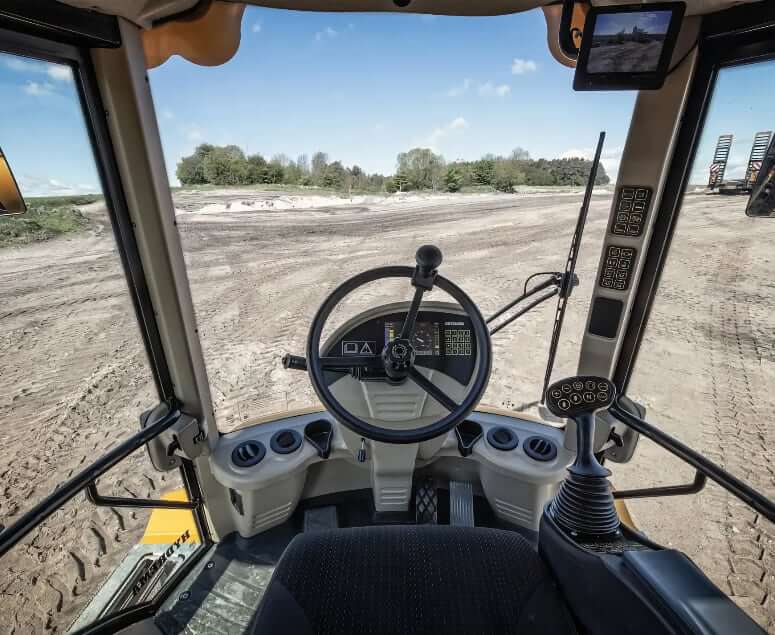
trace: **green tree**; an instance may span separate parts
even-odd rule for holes
[[[443,157],[434,153],[430,148],[414,148],[409,151],[398,155],[397,160],[397,173],[407,176],[409,189],[421,190],[426,189],[437,189],[441,186],[445,163]]]
[[[345,169],[340,161],[336,161],[326,166],[322,179],[322,186],[331,188],[342,189],[345,185],[347,174]]]
[[[495,177],[495,168],[496,162],[494,158],[490,156],[486,156],[473,164],[472,174],[474,183],[478,185],[492,185]]]
[[[247,157],[247,165],[248,183],[253,184],[264,183],[266,178],[266,173],[267,163],[263,156],[259,154],[255,154]]]
[[[313,182],[318,185],[322,184],[323,179],[329,159],[328,154],[319,151],[313,154],[311,162],[311,177]]]
[[[205,157],[203,161],[203,168],[204,176],[207,182],[216,185],[231,185],[244,184],[248,182],[248,163],[241,149],[233,145],[220,147],[214,147]]]
[[[462,188],[464,180],[464,175],[460,168],[453,164],[447,168],[444,179],[446,190],[450,192],[458,192]]]
[[[181,158],[177,165],[176,172],[176,176],[182,185],[203,184],[207,182],[204,172],[204,160],[209,153],[214,149],[214,146],[207,144],[200,144],[190,156]]]

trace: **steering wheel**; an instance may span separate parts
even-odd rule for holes
[[[484,319],[471,298],[458,286],[438,274],[437,270],[442,261],[441,251],[436,246],[426,245],[419,248],[416,254],[417,267],[390,266],[373,269],[354,276],[339,286],[326,298],[313,319],[307,343],[307,368],[314,390],[323,404],[338,421],[360,436],[377,441],[398,444],[416,443],[440,436],[462,422],[478,403],[487,386],[491,367],[491,345],[489,332]],[[399,336],[386,344],[380,356],[326,357],[320,355],[320,338],[327,320],[337,305],[348,295],[365,284],[388,278],[409,278],[415,290],[411,304]],[[425,377],[415,366],[414,334],[416,321],[424,293],[431,290],[435,285],[450,295],[470,318],[476,342],[475,376],[464,399],[458,403]],[[333,395],[325,380],[324,370],[365,368],[383,369],[390,383],[401,383],[412,380],[450,413],[432,424],[408,430],[392,429],[366,422],[343,407]]]

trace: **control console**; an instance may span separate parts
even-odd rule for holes
[[[554,415],[571,418],[585,412],[593,412],[610,406],[616,393],[614,385],[608,380],[603,378],[590,376],[578,376],[555,383],[547,389],[547,406]]]

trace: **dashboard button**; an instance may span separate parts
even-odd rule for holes
[[[567,394],[568,393],[572,391],[570,384],[563,384],[561,387],[562,392]]]
[[[590,392],[585,392],[583,396],[585,402],[590,403],[594,402],[595,401],[595,397],[594,393]]]
[[[551,396],[556,399],[559,399],[562,395],[561,391],[556,389],[552,391]]]
[[[598,390],[605,392],[608,390],[608,384],[604,382],[599,382],[597,385]]]
[[[597,395],[597,399],[600,401],[604,402],[608,401],[609,396],[607,392],[598,392]]]
[[[568,410],[570,407],[570,402],[566,399],[559,399],[558,404],[559,408],[563,410]]]
[[[582,382],[578,381],[577,381],[573,383],[573,389],[578,390],[583,390],[584,386]]]
[[[595,390],[596,385],[594,381],[588,380],[585,385],[586,389],[586,390],[591,391]]]
[[[582,401],[582,396],[578,393],[574,393],[570,395],[570,400],[572,404],[577,405],[581,403]]]

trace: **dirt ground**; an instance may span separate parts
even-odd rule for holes
[[[177,192],[178,219],[220,429],[228,430],[255,415],[309,404],[313,394],[306,375],[283,370],[279,361],[284,352],[302,353],[311,317],[327,292],[352,273],[384,264],[411,264],[416,246],[432,241],[444,251],[443,273],[466,289],[487,315],[519,293],[528,274],[562,269],[581,197],[578,193],[413,197],[398,201],[362,200],[356,205],[287,205],[277,193]],[[66,478],[135,429],[138,414],[156,400],[110,231],[99,223],[91,232],[19,248],[0,250],[0,416],[0,522],[7,525]],[[773,430],[768,420],[775,398],[770,388],[775,371],[769,313],[775,294],[769,275],[773,226],[743,217],[741,198],[689,196],[629,393],[647,407],[650,419],[774,497]],[[142,532],[148,513],[91,507],[80,496],[0,561],[0,633],[25,633],[64,629]],[[768,630],[775,633],[775,528],[711,485],[698,496],[632,502],[634,521],[656,541],[685,551]],[[493,374],[483,402],[518,409],[529,407],[539,396],[555,307],[550,302],[495,336]],[[574,372],[610,204],[610,194],[595,195],[577,269],[582,282],[571,301],[554,378]],[[690,481],[692,472],[649,443],[642,442],[632,464],[611,466],[617,488]],[[154,496],[179,484],[178,477],[154,473],[143,453],[138,453],[104,478],[100,488],[118,495]],[[340,315],[378,301],[409,300],[409,288],[396,284],[365,289]]]
[[[663,48],[663,41],[642,42],[631,41],[620,44],[611,44],[595,46],[591,49],[587,70],[591,73],[642,72],[656,70]]]

